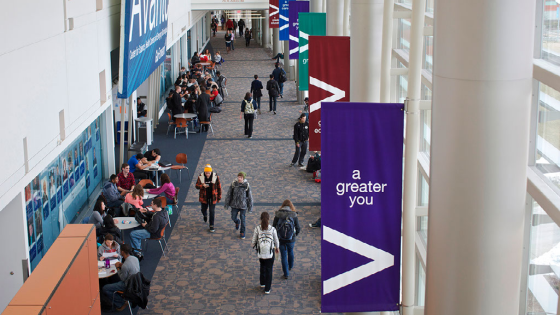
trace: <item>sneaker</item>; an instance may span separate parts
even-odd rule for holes
[[[245,233],[240,233],[240,237],[241,239],[245,239]]]
[[[294,163],[290,163],[290,165],[288,166],[292,167],[296,164]]]
[[[288,279],[290,278],[287,276],[283,276],[283,278],[287,280]]]
[[[276,111],[274,111],[274,115],[276,115]]]
[[[203,219],[206,224],[207,221],[207,216],[204,216]]]
[[[264,293],[266,294],[270,294],[270,289],[269,291],[265,291]]]
[[[264,285],[260,285],[261,288],[264,288],[266,286]]]
[[[280,94],[280,97],[283,98],[283,94]]]
[[[300,163],[299,162],[298,167],[303,167],[304,165]]]
[[[250,138],[254,138],[251,136],[247,137]]]
[[[238,230],[239,230],[240,223],[238,222],[236,222],[235,225],[235,229]]]
[[[319,228],[322,226],[315,223],[312,224],[310,224],[308,225],[312,228]]]
[[[215,231],[214,226],[210,226],[209,228],[209,232],[214,233]]]

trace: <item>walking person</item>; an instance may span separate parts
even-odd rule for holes
[[[235,229],[240,231],[240,238],[245,240],[245,232],[246,228],[245,221],[246,211],[251,212],[253,205],[253,201],[251,189],[249,183],[246,179],[246,172],[239,172],[236,179],[231,184],[228,190],[225,201],[225,211],[231,206],[231,217],[235,224]]]
[[[226,30],[225,38],[226,50],[226,54],[230,54],[229,53],[231,49],[232,43],[232,37],[229,30],[227,32]]]
[[[216,74],[217,78],[217,82],[219,89],[220,90],[218,90],[223,99],[225,99],[225,94],[223,93],[227,92],[227,87],[226,89],[227,83],[227,78],[223,75],[222,75],[220,71],[217,71]]]
[[[283,97],[283,92],[284,84],[287,80],[286,72],[283,70],[279,63],[275,63],[275,68],[272,73],[272,74],[274,78],[278,83],[280,88],[279,90],[279,94],[282,99]]]
[[[299,235],[301,229],[295,208],[290,200],[285,200],[278,211],[276,211],[272,226],[277,230],[280,245],[279,248],[281,256],[281,260],[284,279],[289,279],[289,271],[294,267],[294,253],[293,251],[297,235]]]
[[[243,19],[240,19],[238,23],[239,31],[239,36],[243,36],[244,34],[243,32],[245,28],[245,21],[244,23]]]
[[[299,167],[304,167],[303,163],[307,150],[307,142],[309,138],[309,126],[306,120],[306,116],[303,112],[299,118],[298,122],[294,126],[294,131],[293,138],[295,142],[295,151],[294,156],[290,165],[290,166],[294,166],[297,162]]]
[[[251,33],[248,28],[245,31],[245,35],[246,47],[249,47],[251,38]]]
[[[245,122],[244,129],[245,134],[248,138],[252,138],[253,128],[253,122],[255,118],[255,109],[256,105],[251,93],[247,92],[245,97],[241,104],[240,120],[243,116]]]
[[[260,264],[260,285],[264,290],[264,294],[270,294],[273,272],[274,257],[274,252],[279,253],[279,242],[276,229],[269,224],[269,220],[270,218],[268,212],[263,212],[260,217],[261,222],[254,230],[252,241],[252,247],[256,249]]]
[[[205,223],[208,221],[208,211],[210,216],[209,227],[209,232],[214,233],[215,231],[214,225],[215,213],[215,205],[221,200],[222,192],[221,184],[218,175],[213,170],[210,164],[208,164],[204,167],[204,171],[198,177],[195,188],[199,190],[199,201],[201,204],[201,211],[203,215],[203,219]]]
[[[259,115],[261,114],[261,109],[260,111],[261,105],[262,89],[264,88],[262,82],[258,79],[258,75],[254,75],[254,81],[251,83],[251,87],[250,91],[252,94],[256,104],[255,110],[256,109]]]
[[[276,115],[277,99],[280,92],[280,88],[278,83],[275,79],[274,81],[274,77],[271,73],[266,89],[268,90],[269,98],[269,110],[270,112],[274,112]]]

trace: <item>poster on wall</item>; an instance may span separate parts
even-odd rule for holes
[[[404,104],[348,103],[323,102],[321,111],[322,129],[322,172],[321,217],[322,229],[321,252],[321,267],[322,289],[321,312],[367,312],[398,311],[400,298],[401,211],[402,193],[402,168],[404,115]]]
[[[299,12],[309,12],[309,1],[291,1],[289,8],[289,59],[299,59]]]

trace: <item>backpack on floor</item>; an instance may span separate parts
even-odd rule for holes
[[[292,240],[295,232],[295,226],[294,221],[292,217],[287,217],[289,218],[280,218],[277,226],[277,230],[279,239],[284,241],[288,241]]]
[[[255,249],[257,252],[259,258],[266,259],[272,258],[274,249],[274,241],[272,233],[272,230],[263,231],[259,225],[258,228],[258,237],[257,241],[255,245]]]

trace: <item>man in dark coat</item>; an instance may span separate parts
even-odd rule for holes
[[[244,23],[243,19],[240,19],[238,23],[239,31],[240,36],[243,36],[243,34],[245,27],[245,21]]]
[[[275,78],[274,77],[271,73],[270,78],[270,79],[267,83],[267,88],[269,96],[269,111],[273,111],[276,115],[277,98],[279,94],[280,88],[277,81],[273,79]]]
[[[258,79],[258,75],[254,75],[254,80],[251,84],[251,88],[250,90],[257,105],[256,110],[258,110],[258,114],[260,115],[261,113],[260,108],[261,104],[262,90],[264,88],[261,81],[259,80]]]
[[[300,167],[304,166],[303,163],[307,150],[307,142],[309,138],[309,126],[306,120],[306,116],[302,113],[299,118],[298,122],[294,126],[294,133],[293,138],[295,142],[295,151],[294,156],[290,165],[290,166],[294,166],[295,163],[298,162],[298,166]]]
[[[209,121],[209,114],[208,110],[210,106],[210,101],[211,103],[210,97],[207,93],[206,95],[206,90],[205,86],[200,86],[200,89],[201,93],[198,97],[198,99],[196,102],[196,109],[198,113],[198,118],[200,122],[207,121]],[[208,126],[206,125],[201,125],[201,129],[200,132],[204,132],[208,130]]]
[[[175,119],[174,115],[183,113],[183,109],[181,101],[181,97],[175,90],[171,89],[169,95],[167,99],[167,106],[171,113],[173,121],[175,121]]]

